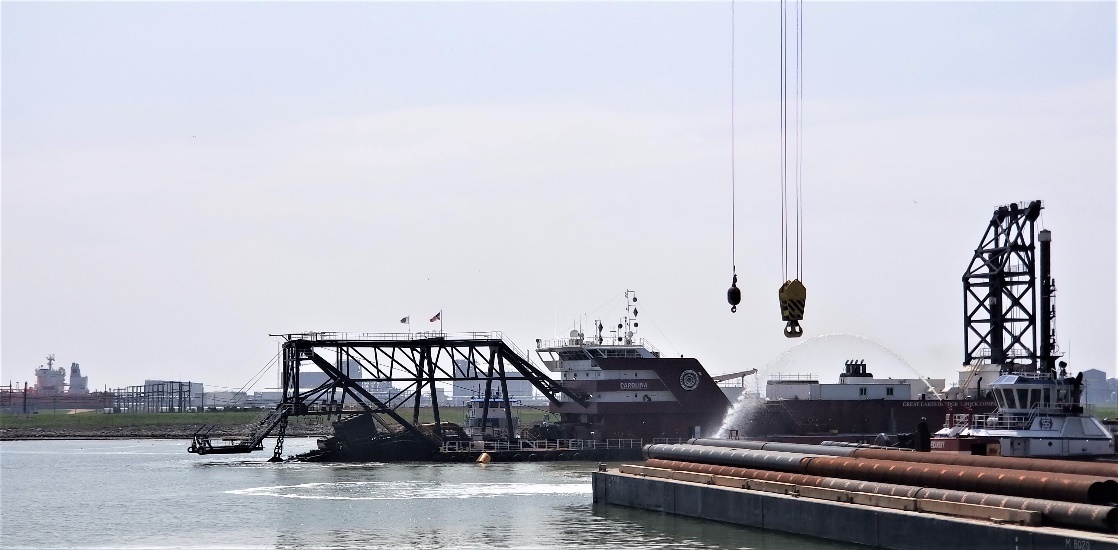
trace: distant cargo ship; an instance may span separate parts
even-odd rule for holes
[[[0,389],[0,412],[29,414],[48,410],[77,410],[100,409],[112,406],[114,396],[110,393],[90,392],[88,388],[88,376],[82,376],[79,363],[72,363],[70,369],[70,383],[66,384],[66,370],[62,367],[54,367],[55,355],[50,353],[46,358],[47,362],[34,370],[35,384],[31,387],[18,388],[11,385]]]

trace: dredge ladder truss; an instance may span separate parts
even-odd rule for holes
[[[292,409],[289,405],[281,403],[255,424],[249,434],[244,437],[223,437],[220,444],[214,444],[211,434],[217,425],[205,425],[194,433],[191,445],[188,449],[189,452],[199,454],[216,454],[245,453],[263,449],[262,441],[274,430],[279,427],[276,457],[278,458],[282,445],[283,436],[286,429],[287,421]]]
[[[550,378],[500,332],[453,334],[440,333],[390,334],[310,332],[276,335],[282,338],[282,402],[256,425],[249,436],[224,445],[214,445],[205,429],[196,434],[190,451],[200,454],[262,450],[262,440],[278,428],[274,458],[279,458],[288,418],[293,416],[369,414],[385,432],[404,430],[438,448],[444,443],[437,383],[468,383],[486,397],[503,401],[501,411],[507,416],[512,416],[507,382],[527,380],[554,404],[569,400],[586,406],[590,396],[566,388]],[[428,428],[419,424],[420,404],[426,398],[434,415],[434,424]],[[303,380],[304,373],[311,374],[307,379],[321,379],[324,372],[326,380],[312,387]],[[482,413],[483,424],[488,420],[490,399],[486,399]],[[513,442],[517,434],[508,433],[509,442]]]

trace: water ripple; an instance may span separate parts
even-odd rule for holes
[[[591,484],[474,483],[441,483],[398,481],[379,482],[375,481],[360,482],[323,482],[255,487],[225,491],[226,494],[324,500],[390,500],[486,498],[512,496],[591,494]]]

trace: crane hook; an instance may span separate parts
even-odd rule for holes
[[[802,336],[803,332],[799,324],[803,317],[806,304],[806,288],[798,278],[784,283],[778,291],[782,320],[787,322],[784,333],[787,338],[797,338]]]
[[[737,285],[737,281],[738,279],[736,273],[733,276],[732,286],[727,290],[727,300],[731,307],[731,312],[736,314],[737,306],[741,301],[741,292]]]

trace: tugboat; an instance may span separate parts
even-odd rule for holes
[[[998,406],[992,414],[947,414],[945,425],[929,442],[931,451],[1023,457],[1067,458],[1115,457],[1114,435],[1097,419],[1085,411],[1083,376],[1068,377],[1066,362],[1060,361],[1058,373],[1055,362],[1060,355],[1054,327],[1056,286],[1051,274],[1051,231],[1035,232],[1034,225],[1043,207],[1040,201],[998,207],[964,277],[964,298],[966,364],[972,365],[975,373],[982,367],[998,368],[999,376],[988,386]],[[1039,240],[1039,259],[1032,253]]]
[[[1083,390],[1082,373],[1073,378],[1066,375],[1066,362],[1060,361],[1060,374],[1017,372],[1003,374],[993,381],[990,389],[997,403],[997,410],[991,414],[965,414],[947,415],[945,426],[931,439],[931,450],[969,454],[982,454],[1019,457],[1066,458],[1113,456],[1115,452],[1114,438],[1108,429],[1094,416],[1086,414],[1082,402]]]

